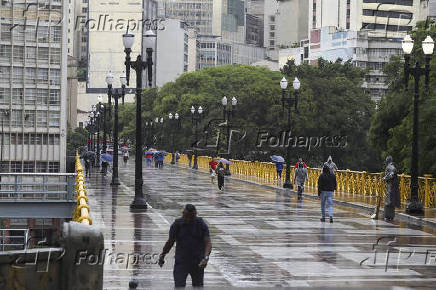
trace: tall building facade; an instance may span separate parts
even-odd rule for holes
[[[436,0],[429,0],[429,15],[433,17],[436,17]]]
[[[66,167],[66,133],[67,120],[66,116],[67,64],[67,21],[61,21],[68,16],[68,0],[51,0],[45,1],[29,0],[25,2],[18,0],[3,1],[0,7],[1,20],[0,37],[0,90],[1,146],[0,150],[1,168],[4,172],[64,172]]]
[[[412,30],[418,20],[425,20],[428,14],[428,0],[347,0],[343,1],[335,0],[308,0],[310,5],[309,9],[310,13],[309,29],[310,31],[317,28],[333,26],[338,28],[338,30],[348,30],[357,31],[364,30],[368,31],[369,37],[402,38],[407,32]]]
[[[186,22],[189,26],[197,28],[199,34],[209,35],[212,34],[213,1],[214,0],[158,0],[158,4],[157,13],[158,17],[163,18],[169,18],[182,20]]]
[[[301,40],[308,38],[309,24],[308,22],[309,6],[308,0],[289,0],[285,1],[265,0],[265,4],[264,9],[265,13],[264,20],[264,45],[267,49],[269,58],[276,60],[278,59],[278,51],[279,49],[298,45]]]
[[[165,30],[157,30],[157,47],[156,51],[157,55],[156,68],[157,75],[156,76],[156,85],[161,88],[165,83],[174,81],[183,73],[188,71],[188,43],[189,39],[187,27],[187,24],[182,21],[174,19],[167,19],[162,23],[165,27]]]
[[[212,21],[213,32],[212,30],[213,35],[221,36],[223,40],[232,42],[241,43],[245,43],[245,2],[242,0],[213,0],[213,23]]]

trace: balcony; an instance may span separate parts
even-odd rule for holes
[[[51,173],[0,173],[0,218],[59,218],[72,219],[73,210],[76,203],[74,196],[75,174]]]

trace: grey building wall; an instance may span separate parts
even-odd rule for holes
[[[162,24],[165,26],[165,30],[157,30],[157,47],[156,54],[157,52],[156,67],[156,84],[159,88],[168,82],[175,81],[182,73],[188,71],[188,34],[185,23],[179,20],[173,19],[168,19]]]
[[[67,101],[67,21],[61,21],[68,13],[68,0],[54,0],[36,5],[27,6],[21,1],[8,1],[0,7],[0,12],[2,16],[0,32],[0,115],[2,123],[2,142],[0,150],[3,170],[17,172],[64,172],[66,155],[66,131],[67,119],[66,115]]]
[[[432,16],[436,17],[436,0],[429,0],[429,12],[430,16]]]

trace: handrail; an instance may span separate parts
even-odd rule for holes
[[[77,202],[77,205],[74,211],[73,216],[73,220],[87,225],[92,225],[92,220],[90,216],[90,208],[88,204],[88,198],[86,194],[87,193],[85,183],[85,179],[83,173],[83,168],[81,164],[80,159],[78,152],[76,152],[76,156],[75,171],[77,175],[76,178],[76,185],[75,189],[76,191],[75,198]]]
[[[336,171],[338,193],[354,196],[360,195],[370,197],[380,196],[383,198],[385,194],[385,183],[382,181],[383,173],[373,173],[354,171],[348,170],[340,170]],[[283,183],[286,175],[282,173],[282,179],[278,181],[275,164],[271,162],[248,161],[242,160],[230,160],[234,163],[230,167],[231,173],[239,178],[267,185],[276,185],[278,182]],[[425,173],[424,177],[418,177],[419,188],[418,192],[419,198],[426,208],[436,208],[436,179]],[[308,180],[306,181],[305,188],[307,192],[317,193],[317,181],[323,169],[318,168],[308,168]],[[401,200],[405,204],[410,198],[410,185],[411,179],[410,175],[398,174]],[[198,156],[198,165],[200,171],[209,171],[208,164],[212,157],[204,156]],[[187,165],[189,161],[186,154],[182,154],[178,163]],[[291,166],[291,178],[293,177],[294,171],[294,166]],[[170,160],[170,153],[166,160]]]

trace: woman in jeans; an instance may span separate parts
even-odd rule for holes
[[[324,164],[323,171],[318,180],[318,195],[321,199],[321,211],[322,215],[321,222],[325,222],[325,207],[326,201],[328,204],[328,208],[330,220],[330,223],[333,223],[333,191],[337,189],[336,176],[332,174],[328,166]]]

